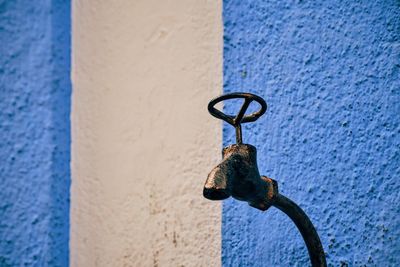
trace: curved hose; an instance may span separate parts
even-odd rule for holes
[[[318,234],[309,218],[301,208],[291,200],[283,195],[277,194],[272,205],[279,209],[291,218],[291,219],[295,224],[300,232],[306,244],[311,262],[313,267],[326,267],[327,265],[322,245]]]

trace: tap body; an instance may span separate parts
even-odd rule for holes
[[[260,176],[257,165],[257,152],[254,146],[246,144],[233,144],[223,149],[222,152],[223,159],[221,163],[216,166],[209,174],[204,187],[203,196],[211,200],[222,200],[231,196],[235,199],[248,202],[250,206],[263,210],[267,210],[272,204],[274,198],[278,192],[277,183],[273,180],[264,176]]]
[[[321,242],[317,233],[311,221],[301,208],[292,201],[284,196],[278,193],[278,187],[276,181],[265,176],[260,176],[257,165],[257,152],[254,146],[246,144],[233,144],[223,149],[222,154],[223,158],[222,162],[212,169],[207,178],[203,191],[204,197],[211,200],[223,200],[231,196],[235,199],[248,202],[250,206],[254,207],[263,211],[267,210],[269,207],[274,206],[282,211],[290,217],[296,225],[300,232],[304,240],[308,250],[312,266],[315,267],[327,267],[325,256]]]

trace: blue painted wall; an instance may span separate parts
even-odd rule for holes
[[[330,266],[400,266],[400,260],[400,148],[400,71],[400,4],[397,0],[375,1],[300,1],[261,1],[225,0],[223,9],[224,27],[224,92],[248,91],[258,94],[268,100],[269,108],[265,116],[255,123],[244,128],[244,142],[257,145],[260,172],[278,180],[281,192],[296,201],[312,219],[321,237]],[[246,204],[229,199],[223,203],[223,250],[222,261],[224,266],[305,266],[309,264],[307,252],[300,235],[288,218],[273,208],[264,213],[251,208]],[[234,129],[224,125],[224,146],[234,142]],[[237,106],[229,103],[224,109],[233,113]]]
[[[69,209],[69,167],[70,127],[69,122],[71,85],[70,84],[70,1],[53,0],[41,0],[39,1],[0,1],[0,215],[0,266],[68,266]]]

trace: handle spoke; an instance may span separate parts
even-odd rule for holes
[[[246,111],[250,104],[253,100],[254,99],[245,98],[245,100],[238,114],[234,120],[234,124],[236,125],[240,124]]]

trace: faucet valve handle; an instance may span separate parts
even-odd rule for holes
[[[267,103],[260,97],[256,95],[248,93],[236,92],[222,95],[210,101],[208,105],[208,110],[211,115],[217,118],[225,121],[236,128],[236,140],[237,144],[242,144],[242,138],[241,123],[254,122],[267,111]],[[227,115],[214,107],[219,102],[230,99],[235,99],[237,98],[243,98],[244,102],[239,112],[236,116]],[[259,103],[261,107],[259,111],[246,115],[244,114],[253,100]]]

